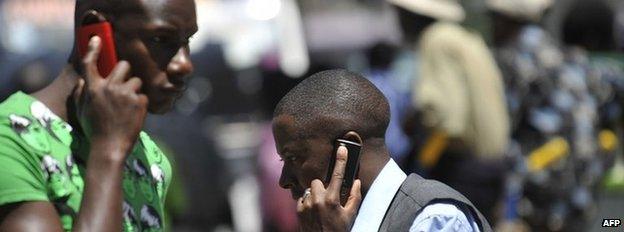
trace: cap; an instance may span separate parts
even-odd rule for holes
[[[486,7],[490,10],[504,15],[510,17],[521,20],[533,22],[537,22],[541,20],[545,10],[549,8],[553,4],[554,0],[486,0]]]
[[[417,14],[428,16],[436,19],[441,20],[456,22],[463,21],[465,17],[465,13],[461,5],[455,0],[388,0],[388,2],[392,4]]]

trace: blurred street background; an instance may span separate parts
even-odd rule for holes
[[[391,154],[404,170],[443,181],[466,195],[488,218],[497,231],[611,231],[601,227],[603,219],[624,219],[624,160],[622,143],[624,139],[624,0],[427,0],[462,6],[462,14],[440,15],[427,9],[403,8],[383,0],[196,0],[199,31],[190,41],[195,71],[185,94],[177,102],[173,112],[163,115],[149,115],[145,128],[173,161],[174,175],[166,204],[170,231],[242,231],[296,231],[295,203],[289,192],[277,186],[282,166],[276,153],[270,123],[273,109],[284,94],[310,74],[327,69],[342,68],[361,73],[378,87],[390,101],[392,117],[386,140]],[[0,102],[17,90],[31,93],[50,83],[66,63],[73,41],[73,9],[75,0],[0,0]],[[454,134],[454,127],[430,119],[422,109],[424,99],[446,107],[441,116],[462,115],[460,108],[472,112],[489,112],[490,102],[498,96],[506,118],[499,124],[488,116],[474,113],[475,121],[466,132]],[[420,91],[429,85],[438,86],[435,67],[441,63],[447,64],[441,70],[459,70],[467,79],[452,78],[450,86],[472,94],[482,92],[480,97],[470,98],[463,103],[445,105],[448,95],[426,94]],[[448,21],[461,30],[462,39],[435,40],[436,36],[461,38],[437,24]],[[485,139],[479,131],[501,131],[505,141]],[[482,74],[481,64],[491,60],[494,65],[491,73]],[[501,147],[497,152],[482,152],[488,145]],[[467,152],[459,144],[474,144],[475,150]],[[479,52],[475,48],[483,42],[487,51]],[[492,81],[477,78],[491,74]]]

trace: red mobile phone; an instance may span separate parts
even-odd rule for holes
[[[117,58],[112,27],[101,14],[93,10],[87,12],[83,17],[80,27],[77,34],[78,50],[81,58],[85,56],[88,50],[88,44],[91,37],[98,35],[101,40],[101,50],[97,61],[98,70],[101,76],[106,77],[109,75],[117,63]]]
[[[330,181],[333,174],[335,164],[336,160],[336,155],[338,147],[342,145],[346,147],[348,154],[343,181],[340,191],[341,204],[345,204],[350,192],[351,188],[359,170],[360,157],[360,153],[362,145],[356,142],[351,141],[343,139],[336,139],[335,141],[334,150],[329,162],[328,172],[326,178],[325,182],[327,185]]]

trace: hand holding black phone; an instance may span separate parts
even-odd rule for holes
[[[361,182],[357,179],[361,145],[355,142],[338,138],[335,142],[334,152],[330,157],[328,171],[325,182],[315,178],[311,183],[310,188],[306,189],[306,193],[297,202],[297,210],[300,226],[300,231],[349,231],[355,219],[362,200],[361,189]]]
[[[347,162],[346,166],[343,180],[340,191],[341,205],[345,204],[349,196],[349,193],[357,176],[358,170],[359,172],[360,153],[362,145],[356,142],[351,141],[344,139],[335,139],[334,150],[329,162],[328,172],[324,183],[326,184],[330,183],[334,169],[336,160],[336,155],[339,147],[344,145],[347,149]]]

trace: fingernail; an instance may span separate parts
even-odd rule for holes
[[[92,48],[99,44],[100,40],[99,36],[95,36],[91,37],[91,38],[89,42],[89,46]]]
[[[339,152],[347,153],[348,152],[346,146],[342,144],[341,144],[338,149]]]

